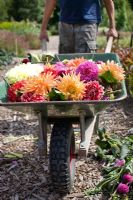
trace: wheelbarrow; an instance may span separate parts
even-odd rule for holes
[[[50,143],[49,159],[49,163],[51,179],[52,185],[55,190],[60,193],[68,193],[71,189],[74,181],[75,173],[75,165],[76,155],[84,159],[87,155],[91,139],[93,133],[97,130],[98,120],[97,116],[104,108],[110,104],[120,101],[124,100],[127,96],[124,80],[121,85],[121,93],[117,99],[111,100],[104,100],[96,101],[98,100],[88,101],[60,101],[38,102],[32,103],[34,102],[15,102],[11,103],[7,102],[7,85],[5,81],[1,81],[0,84],[0,100],[1,98],[0,106],[19,111],[29,113],[33,113],[38,116],[39,126],[39,144],[38,142],[39,154],[42,156],[46,156],[48,151],[47,142],[47,136],[48,124],[52,127]],[[112,53],[89,53],[83,54],[59,54],[54,56],[61,60],[66,59],[71,59],[77,57],[83,57],[87,59],[92,59],[96,61],[100,60],[101,61],[113,60],[118,63],[120,63],[119,58],[116,54]],[[76,152],[75,141],[75,134],[74,129],[75,125],[78,125],[80,132],[80,142],[77,154]],[[106,52],[109,50],[107,47]]]

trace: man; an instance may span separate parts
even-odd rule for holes
[[[47,32],[47,26],[50,18],[56,6],[57,2],[59,2],[60,11],[59,24],[59,53],[81,53],[94,52],[96,49],[96,42],[98,26],[101,21],[100,4],[100,0],[50,0],[46,0],[46,3],[44,13],[41,30],[40,37],[41,40],[46,39],[48,42],[49,40]],[[106,8],[109,19],[109,29],[107,35],[110,36],[117,37],[117,32],[115,26],[115,15],[114,4],[113,0],[103,0]]]

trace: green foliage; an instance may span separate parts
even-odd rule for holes
[[[16,45],[17,45],[18,53],[19,55],[24,54],[24,51],[30,48],[31,49],[39,49],[41,45],[40,46],[40,41],[38,35],[40,31],[40,29],[36,23],[27,21],[27,22],[22,21],[20,22],[1,22],[0,25],[0,29],[2,32],[2,33],[6,32],[4,33],[10,37],[5,38],[3,34],[2,35],[0,39],[0,47],[10,51],[15,51],[16,53],[15,46]],[[17,44],[15,44],[15,39],[16,37]],[[9,45],[12,44],[11,46]],[[3,38],[3,42],[2,40]]]
[[[133,29],[133,21],[129,19],[133,18],[132,17],[132,9],[131,4],[133,4],[133,3],[128,4],[130,3],[128,1],[121,0],[117,1],[114,1],[115,5],[115,9],[116,23],[117,30],[123,30],[132,31]],[[102,11],[102,22],[100,26],[108,27],[108,20],[109,22],[108,18],[107,13],[105,8],[103,8]],[[132,0],[131,1],[132,3]]]
[[[119,55],[121,62],[122,63],[125,70],[126,78],[127,88],[129,93],[133,98],[133,48],[117,48],[113,50]]]
[[[31,21],[36,21],[40,22],[40,18],[42,19],[44,5],[44,1],[42,0],[19,0],[15,1],[17,0],[12,0],[12,5],[8,10],[9,17],[12,18],[17,21],[25,20],[29,19]]]
[[[133,1],[132,0],[128,0],[130,4],[132,11],[133,9]]]
[[[48,95],[50,100],[51,101],[65,101],[65,97],[64,94],[63,94],[59,91],[53,88],[51,91],[51,93],[50,91]]]
[[[131,200],[132,196],[133,182],[131,182],[127,183],[123,182],[123,175],[128,174],[133,175],[133,157],[132,159],[133,151],[133,135],[129,135],[124,138],[118,136],[114,134],[113,135],[108,133],[107,133],[105,129],[102,129],[98,131],[98,135],[99,137],[96,142],[97,146],[96,154],[97,158],[100,158],[100,160],[104,161],[103,174],[103,179],[100,183],[96,185],[96,188],[86,190],[85,193],[88,196],[92,195],[103,192],[110,200]],[[120,194],[117,190],[119,183],[123,183],[127,184],[128,187],[129,185],[129,191],[126,195]]]
[[[127,20],[126,5],[126,1],[120,0],[118,1],[114,1],[116,10],[116,26],[118,30],[122,30],[125,29],[123,30],[127,29]]]
[[[12,63],[12,61],[14,54],[12,53],[10,53],[3,49],[0,49],[0,66],[6,66]]]
[[[0,25],[0,29],[2,30],[6,30],[14,32],[18,34],[27,34],[31,33],[35,35],[38,35],[40,31],[40,28],[38,24],[34,22],[27,21],[25,22],[26,21],[17,22],[13,21],[9,22],[10,21],[4,21],[6,22],[1,22]]]
[[[116,136],[118,135],[113,135],[113,136],[108,133],[107,133],[105,129],[102,129],[98,131],[99,138],[96,140],[96,144],[98,145],[96,152],[96,156],[107,161],[107,160],[112,162],[113,160],[114,162],[115,157],[118,157],[121,147],[121,142],[120,142],[118,137]]]
[[[2,21],[8,18],[7,8],[6,5],[6,1],[4,0],[0,0],[0,21]]]
[[[26,42],[24,37],[23,36],[19,36],[14,33],[6,31],[4,31],[0,30],[0,36],[1,34],[0,41],[0,48],[3,49],[4,49],[9,52],[15,52],[16,55],[20,55],[21,56],[25,54],[25,50],[28,49],[29,49],[29,44]]]
[[[42,53],[44,54],[39,55],[41,54],[30,54],[31,58],[31,62],[34,63],[42,63],[47,64],[51,62],[55,59],[54,54],[50,53]]]
[[[133,15],[133,7],[132,8],[128,2],[127,3],[126,8],[127,20],[128,24],[127,22],[127,30],[132,32],[133,30],[133,20],[131,20]],[[133,6],[133,1],[132,0],[132,4]]]

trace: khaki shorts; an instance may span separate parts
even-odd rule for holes
[[[97,24],[83,24],[77,25],[79,24],[73,25],[60,22],[59,25],[59,33],[60,37],[59,44],[59,53],[88,53],[95,52],[96,48],[96,42],[98,26]]]

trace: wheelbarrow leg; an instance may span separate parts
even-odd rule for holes
[[[96,116],[89,118],[85,120],[84,115],[81,114],[80,116],[80,120],[81,136],[81,140],[79,148],[79,154],[78,152],[79,157],[83,157],[83,158],[87,157],[88,150],[90,145],[92,135],[94,131],[96,120]]]
[[[47,119],[43,116],[41,112],[38,113],[39,127],[39,140],[38,144],[39,154],[41,156],[46,156],[47,154]]]

